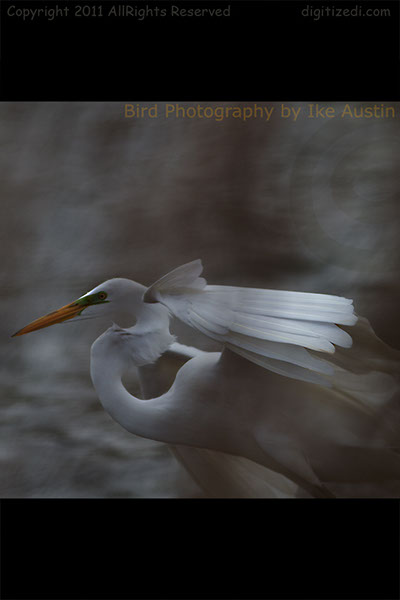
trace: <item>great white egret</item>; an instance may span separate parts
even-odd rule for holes
[[[400,460],[398,379],[400,354],[379,340],[366,319],[356,317],[351,299],[331,295],[210,285],[201,277],[202,263],[197,260],[173,270],[148,288],[136,282],[120,278],[106,281],[66,306],[32,322],[14,335],[20,335],[74,318],[102,317],[113,323],[93,344],[91,350],[91,378],[103,407],[124,428],[134,434],[169,444],[186,467],[210,496],[314,497],[395,495],[400,493]],[[222,345],[222,352],[205,352],[177,343],[169,328],[171,314]],[[162,361],[170,356],[181,357],[184,361],[170,389],[159,391],[159,375]],[[122,376],[133,366],[138,368],[144,399],[135,398],[123,387]],[[127,319],[135,325],[126,328],[119,326]],[[342,326],[350,326],[354,342],[352,349],[352,337]]]

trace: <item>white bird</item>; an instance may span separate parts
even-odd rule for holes
[[[160,441],[172,446],[177,456],[208,495],[224,497],[284,497],[387,496],[400,495],[399,353],[379,340],[366,319],[356,317],[351,299],[331,295],[210,285],[201,277],[202,263],[197,260],[173,270],[148,288],[131,280],[117,278],[106,281],[71,303],[29,324],[14,335],[20,335],[72,318],[103,317],[114,323],[93,344],[91,350],[91,378],[103,407],[120,425],[133,434]],[[222,352],[206,352],[177,343],[169,328],[171,314],[222,345]],[[163,362],[173,357],[184,360],[170,389],[162,389]],[[137,367],[142,387],[142,400],[133,396],[123,386],[122,377],[133,366]],[[354,345],[350,335],[341,326],[352,326]],[[125,329],[119,325],[127,320],[134,325]]]

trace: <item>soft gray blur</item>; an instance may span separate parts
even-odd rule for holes
[[[399,244],[398,215],[400,179],[398,173],[399,119],[308,119],[301,115],[295,123],[275,116],[271,121],[226,119],[124,119],[122,103],[4,103],[0,105],[1,243],[3,267],[0,292],[1,314],[0,497],[195,497],[203,495],[164,445],[128,434],[104,412],[92,387],[89,372],[89,347],[100,332],[97,322],[67,323],[10,340],[10,335],[35,318],[69,302],[107,278],[123,276],[148,284],[178,265],[201,257],[208,283],[289,289],[336,294],[354,298],[357,313],[367,316],[380,337],[399,349]],[[209,347],[204,338],[192,335],[179,325],[174,329],[182,334],[180,341]]]

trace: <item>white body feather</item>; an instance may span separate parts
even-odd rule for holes
[[[300,496],[364,495],[400,491],[400,471],[399,406],[391,404],[399,391],[399,353],[384,345],[376,336],[366,320],[355,316],[351,300],[334,296],[225,286],[208,286],[200,275],[202,268],[200,261],[194,261],[171,272],[146,290],[134,283],[123,280],[125,310],[128,295],[137,319],[136,325],[126,330],[113,326],[92,345],[91,375],[101,402],[113,418],[130,432],[171,444],[185,466],[210,495],[279,497]],[[121,376],[133,363],[143,370],[142,382],[154,391],[159,363],[168,355],[189,359],[179,370],[172,387],[145,401],[132,397],[121,384]],[[167,311],[225,346],[222,353],[207,353],[178,344],[169,332]],[[337,325],[353,325],[355,348],[350,349],[352,338]],[[112,280],[98,287],[112,294],[117,286]]]

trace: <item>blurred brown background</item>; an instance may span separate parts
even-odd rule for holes
[[[398,212],[400,188],[398,169],[400,119],[364,118],[307,119],[304,104],[285,103],[304,110],[296,122],[273,116],[269,122],[261,119],[163,119],[163,103],[159,103],[159,118],[124,119],[123,103],[4,103],[0,105],[0,165],[2,277],[0,292],[1,312],[1,383],[0,496],[34,497],[109,496],[151,497],[202,496],[200,491],[162,444],[134,437],[122,429],[101,409],[89,377],[89,346],[100,332],[95,323],[67,324],[11,340],[9,336],[31,320],[70,301],[110,277],[123,276],[148,284],[178,265],[201,257],[208,283],[278,288],[337,294],[353,298],[357,312],[368,317],[379,336],[400,349],[399,328],[400,265]],[[204,338],[192,339],[182,328],[183,340],[207,346]],[[264,103],[279,112],[280,103]],[[343,105],[332,104],[340,114]]]

